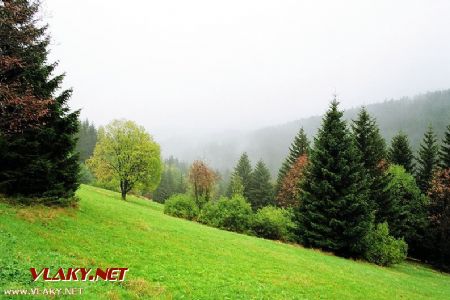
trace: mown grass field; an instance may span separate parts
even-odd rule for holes
[[[80,199],[79,209],[20,208],[0,202],[0,299],[5,289],[39,287],[84,287],[83,299],[251,299],[450,299],[450,276],[418,264],[406,263],[390,268],[383,268],[363,262],[343,259],[318,251],[224,231],[164,215],[162,205],[130,196],[127,202],[121,201],[119,194],[88,186],[82,186],[78,192]],[[29,267],[43,268],[72,267],[126,267],[130,268],[124,283],[100,282],[31,282]]]

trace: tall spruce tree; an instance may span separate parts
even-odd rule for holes
[[[417,183],[422,192],[425,193],[427,192],[430,186],[434,171],[438,165],[439,160],[438,157],[438,153],[439,149],[437,143],[436,137],[434,133],[431,125],[429,125],[428,129],[424,136],[423,142],[421,143],[417,159],[418,163],[417,175],[416,177]]]
[[[48,47],[50,39],[46,32],[47,26],[41,26],[36,16],[39,10],[39,2],[23,0],[4,0],[0,8],[0,17],[8,22],[0,22],[0,53],[11,58],[15,61],[20,61],[20,67],[16,68],[10,72],[2,73],[1,81],[15,80],[17,88],[26,91],[33,99],[50,99],[46,108],[46,112],[39,121],[38,126],[27,126],[22,130],[2,135],[6,149],[0,159],[0,190],[9,195],[15,195],[19,194],[31,197],[45,197],[51,203],[67,203],[67,199],[73,199],[74,193],[78,186],[77,178],[79,169],[78,162],[78,157],[75,153],[76,135],[78,128],[78,111],[71,112],[67,104],[71,94],[71,90],[65,90],[57,94],[65,75],[52,76],[57,64],[48,62],[47,57],[49,52]]]
[[[249,194],[251,182],[252,172],[252,168],[248,155],[244,152],[241,156],[234,170],[234,174],[235,174],[240,177],[243,188],[243,196],[247,199],[249,199]],[[233,187],[229,186],[228,191],[229,194],[232,189],[232,188]],[[233,183],[230,180],[230,185]]]
[[[393,137],[390,148],[388,152],[388,159],[390,163],[403,166],[405,170],[411,174],[415,173],[414,172],[414,164],[413,160],[414,158],[413,153],[410,146],[408,138],[404,133],[400,131],[397,135]]]
[[[252,174],[249,191],[249,197],[248,199],[253,209],[256,210],[265,206],[269,205],[274,204],[274,200],[273,187],[270,181],[271,179],[270,172],[262,160],[258,161]]]
[[[375,119],[370,116],[367,110],[363,107],[360,111],[357,119],[353,121],[352,128],[355,138],[357,147],[361,153],[363,165],[371,175],[377,175],[380,171],[379,165],[382,160],[386,158],[386,144],[380,133]]]
[[[310,161],[305,178],[302,185],[302,200],[298,213],[300,239],[306,246],[317,247],[335,252],[340,255],[349,256],[357,256],[363,253],[363,240],[371,226],[373,219],[367,199],[368,189],[366,175],[360,162],[359,154],[354,141],[343,118],[343,112],[338,110],[338,101],[334,99],[324,117],[312,150],[310,154]]]
[[[375,119],[371,117],[367,110],[363,107],[360,111],[356,120],[353,121],[352,125],[352,129],[356,144],[359,151],[363,166],[368,176],[368,183],[370,188],[369,197],[371,208],[376,210],[379,209],[379,204],[384,200],[381,198],[386,197],[384,190],[387,184],[387,181],[385,177],[384,163],[383,163],[386,158],[386,144],[380,133]]]
[[[450,125],[447,126],[447,132],[446,130],[445,136],[442,142],[441,148],[439,153],[440,157],[440,164],[441,168],[446,169],[450,169]]]
[[[302,126],[297,134],[294,139],[289,149],[289,153],[282,165],[278,173],[276,188],[276,193],[278,193],[281,187],[283,181],[285,177],[299,157],[305,154],[308,154],[310,148],[310,144]]]

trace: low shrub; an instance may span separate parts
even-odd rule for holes
[[[402,262],[406,258],[408,245],[403,239],[397,239],[393,237],[389,234],[389,228],[386,222],[377,225],[374,229],[370,231],[366,238],[365,244],[366,246],[366,250],[364,256],[367,261],[383,266],[388,266]]]
[[[175,194],[165,201],[164,209],[164,213],[173,216],[183,218],[190,220],[194,220],[198,216],[199,210],[196,204],[194,199],[190,196],[185,194]]]
[[[80,164],[79,177],[79,182],[83,184],[92,184],[95,180],[95,178],[91,172],[84,163],[82,163]]]
[[[250,205],[243,196],[235,195],[231,199],[224,197],[220,198],[217,202],[208,202],[200,212],[199,221],[210,226],[236,232],[247,232],[250,228],[252,216],[253,213]]]
[[[273,207],[274,206],[267,206],[258,210],[253,219],[252,225],[252,229],[257,236],[269,239],[285,241],[290,241],[294,240],[294,231],[296,227],[294,222],[292,221],[293,215],[291,211],[286,209]]]

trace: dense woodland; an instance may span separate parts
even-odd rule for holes
[[[14,203],[77,206],[75,192],[81,182],[119,191],[124,201],[130,192],[164,203],[166,213],[227,230],[295,243],[332,252],[343,257],[360,258],[383,266],[401,262],[407,255],[448,270],[450,266],[450,91],[430,93],[411,100],[393,101],[343,113],[335,97],[322,118],[310,118],[299,130],[298,123],[290,124],[297,132],[281,152],[275,149],[286,144],[276,139],[288,138],[286,134],[277,134],[281,129],[265,130],[252,145],[265,154],[286,153],[284,161],[268,160],[265,155],[254,155],[254,151],[243,152],[235,165],[233,160],[227,160],[229,173],[213,168],[204,160],[182,162],[173,157],[162,160],[160,146],[144,128],[130,120],[116,120],[97,129],[89,120],[79,121],[78,111],[72,112],[67,104],[72,91],[59,91],[64,75],[52,75],[56,64],[47,61],[49,40],[45,26],[40,27],[35,17],[39,5],[25,1],[3,1],[0,12],[3,21],[0,27],[0,83],[0,192]],[[231,150],[224,146],[215,156]],[[278,171],[276,178],[272,176],[274,165]]]

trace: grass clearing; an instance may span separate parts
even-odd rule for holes
[[[450,276],[419,264],[407,263],[388,268],[379,267],[365,262],[348,260],[318,251],[224,231],[164,215],[162,205],[131,196],[124,202],[117,193],[89,186],[82,186],[77,193],[80,198],[79,208],[57,209],[43,207],[29,208],[19,208],[0,202],[0,293],[9,288],[84,287],[83,299],[299,299],[450,299]],[[47,266],[55,270],[59,267],[126,267],[130,268],[124,283],[101,282],[31,282],[30,267],[42,268]]]

